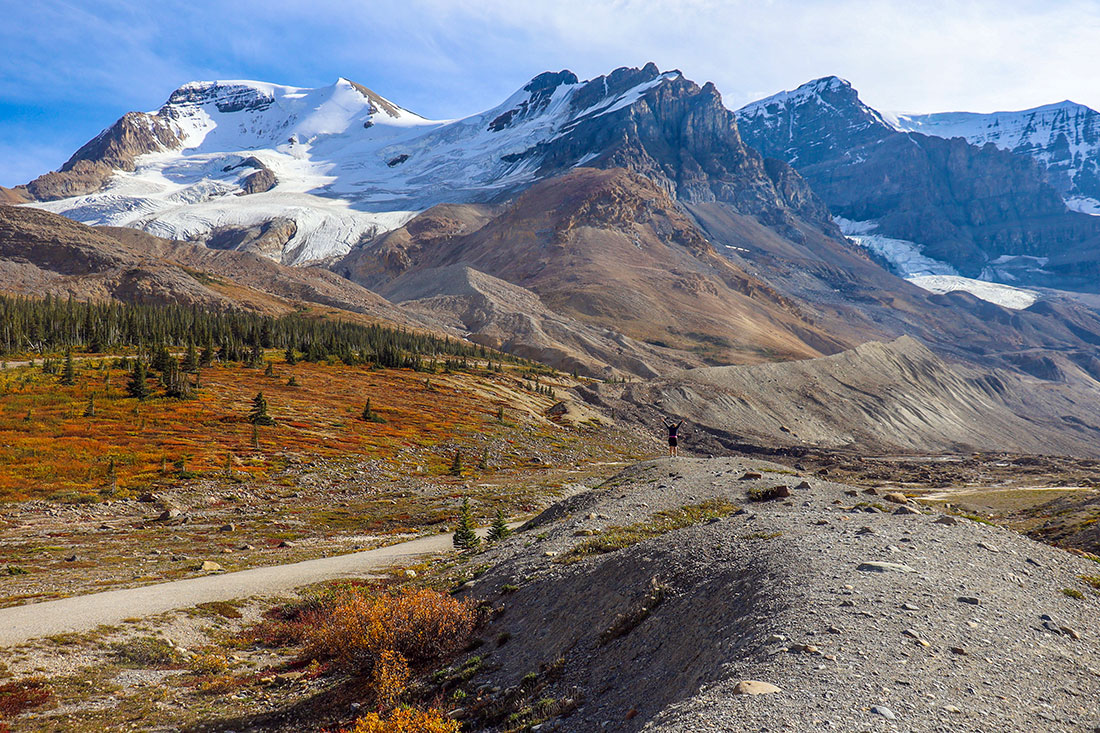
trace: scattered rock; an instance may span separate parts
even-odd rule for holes
[[[871,713],[879,715],[889,720],[895,720],[896,718],[895,714],[888,708],[883,706],[873,706],[871,709]]]
[[[160,514],[155,521],[164,522],[180,519],[183,515],[181,511],[177,508],[173,507],[167,509]]]
[[[952,526],[957,525],[961,522],[956,518],[949,515],[942,515],[933,522],[936,524],[947,525]]]
[[[283,548],[291,548],[296,546],[294,542],[288,540],[284,540],[279,543],[278,547]]]
[[[74,554],[66,558],[65,557],[66,562],[74,562],[78,560],[78,556]]]
[[[898,507],[893,513],[895,515],[920,515],[921,512],[907,505],[903,505]]]
[[[203,562],[199,569],[204,572],[216,572],[224,570],[223,566],[216,562],[207,560]]]
[[[740,478],[739,480],[754,480],[762,478],[762,474],[755,472],[745,472]]]
[[[794,488],[798,490],[808,490],[812,488],[809,482],[804,480],[797,484]]]
[[[154,503],[160,501],[160,498],[156,495],[150,492],[144,492],[137,497],[137,502],[150,503]]]
[[[404,571],[404,575],[409,578],[417,578],[417,572],[411,568]]]
[[[897,492],[892,492],[884,495],[883,498],[889,502],[899,504],[908,504],[908,498],[904,494]]]
[[[960,655],[965,655],[967,654],[966,650],[962,647],[956,646],[952,646],[954,647],[950,647],[950,651],[955,654]]]
[[[219,529],[219,531],[224,532],[232,532],[236,530],[236,526],[231,523],[223,525]]]
[[[979,605],[979,599],[975,597],[967,596],[961,596],[957,598],[957,602],[964,603],[974,605]]]
[[[733,694],[738,695],[750,695],[769,694],[783,691],[779,687],[773,684],[765,682],[753,680],[744,680],[737,683],[733,690]]]

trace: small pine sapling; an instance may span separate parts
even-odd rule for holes
[[[70,386],[75,385],[75,369],[71,350],[67,350],[66,353],[65,361],[60,380],[61,385]]]
[[[498,509],[496,515],[488,533],[488,540],[491,542],[499,541],[507,537],[511,534],[511,530],[507,525],[502,509]]]
[[[454,534],[453,541],[454,546],[461,550],[468,550],[476,548],[480,545],[480,540],[475,531],[475,527],[469,502],[469,499],[464,497],[460,510],[459,521]]]
[[[461,451],[456,451],[449,471],[451,475],[457,476],[461,476],[463,471],[463,465]]]
[[[253,401],[247,417],[248,421],[254,425],[275,425],[275,420],[269,415],[267,402],[262,393],[258,392]]]
[[[88,418],[95,416],[95,410],[94,393],[90,393],[88,399],[86,406],[83,413],[83,417]]]

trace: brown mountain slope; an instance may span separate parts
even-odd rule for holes
[[[461,264],[535,292],[551,310],[589,325],[610,328],[630,338],[683,351],[694,364],[755,362],[776,358],[803,358],[836,351],[846,345],[809,322],[793,302],[717,253],[667,194],[650,180],[621,169],[579,169],[538,183],[499,209],[455,207],[429,210],[400,230],[354,251],[334,269],[390,295],[392,279],[403,273]]]
[[[83,300],[115,300],[138,303],[180,303],[219,308],[234,307],[269,313],[290,312],[304,303],[330,307],[380,320],[424,328],[424,321],[408,315],[382,297],[325,270],[287,267],[248,253],[209,250],[191,244],[160,239],[136,230],[89,227],[60,216],[32,208],[0,206],[0,291],[15,294],[71,296]]]
[[[1001,307],[960,291],[937,296],[890,273],[867,255],[866,250],[803,225],[796,236],[784,238],[719,202],[686,205],[704,233],[729,259],[764,279],[798,304],[822,329],[856,343],[868,340],[893,339],[903,335],[913,335],[940,353],[998,368],[1018,368],[1021,355],[1037,351],[1061,354],[1084,366],[1100,358],[1100,308],[1079,295],[1049,291],[1028,309],[1016,310]],[[1089,366],[1086,371],[1100,373]]]

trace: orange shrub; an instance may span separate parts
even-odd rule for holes
[[[307,654],[315,658],[332,659],[336,665],[350,672],[371,675],[386,651],[398,652],[408,664],[421,664],[453,651],[467,641],[475,623],[475,614],[470,605],[438,592],[424,589],[395,596],[373,596],[354,594],[338,601],[307,633]]]
[[[373,682],[379,702],[385,709],[395,706],[404,690],[411,674],[405,657],[398,652],[388,649],[382,652],[373,672]]]
[[[403,707],[392,711],[387,718],[382,718],[375,713],[371,713],[357,721],[356,726],[347,733],[458,733],[460,729],[459,722],[448,719],[437,710],[422,711],[413,708]]]

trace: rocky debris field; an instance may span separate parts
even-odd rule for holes
[[[853,488],[767,462],[729,458],[680,459],[639,463],[599,487],[552,506],[513,537],[470,560],[486,570],[461,593],[489,604],[496,610],[475,657],[480,670],[449,710],[469,730],[512,730],[525,721],[538,731],[806,731],[1100,731],[1100,593],[1095,590],[1100,562],[1038,543],[1009,530],[934,511],[899,494]],[[656,514],[691,505],[727,507],[707,520],[660,535],[617,530],[612,527],[652,528],[662,523]]]

